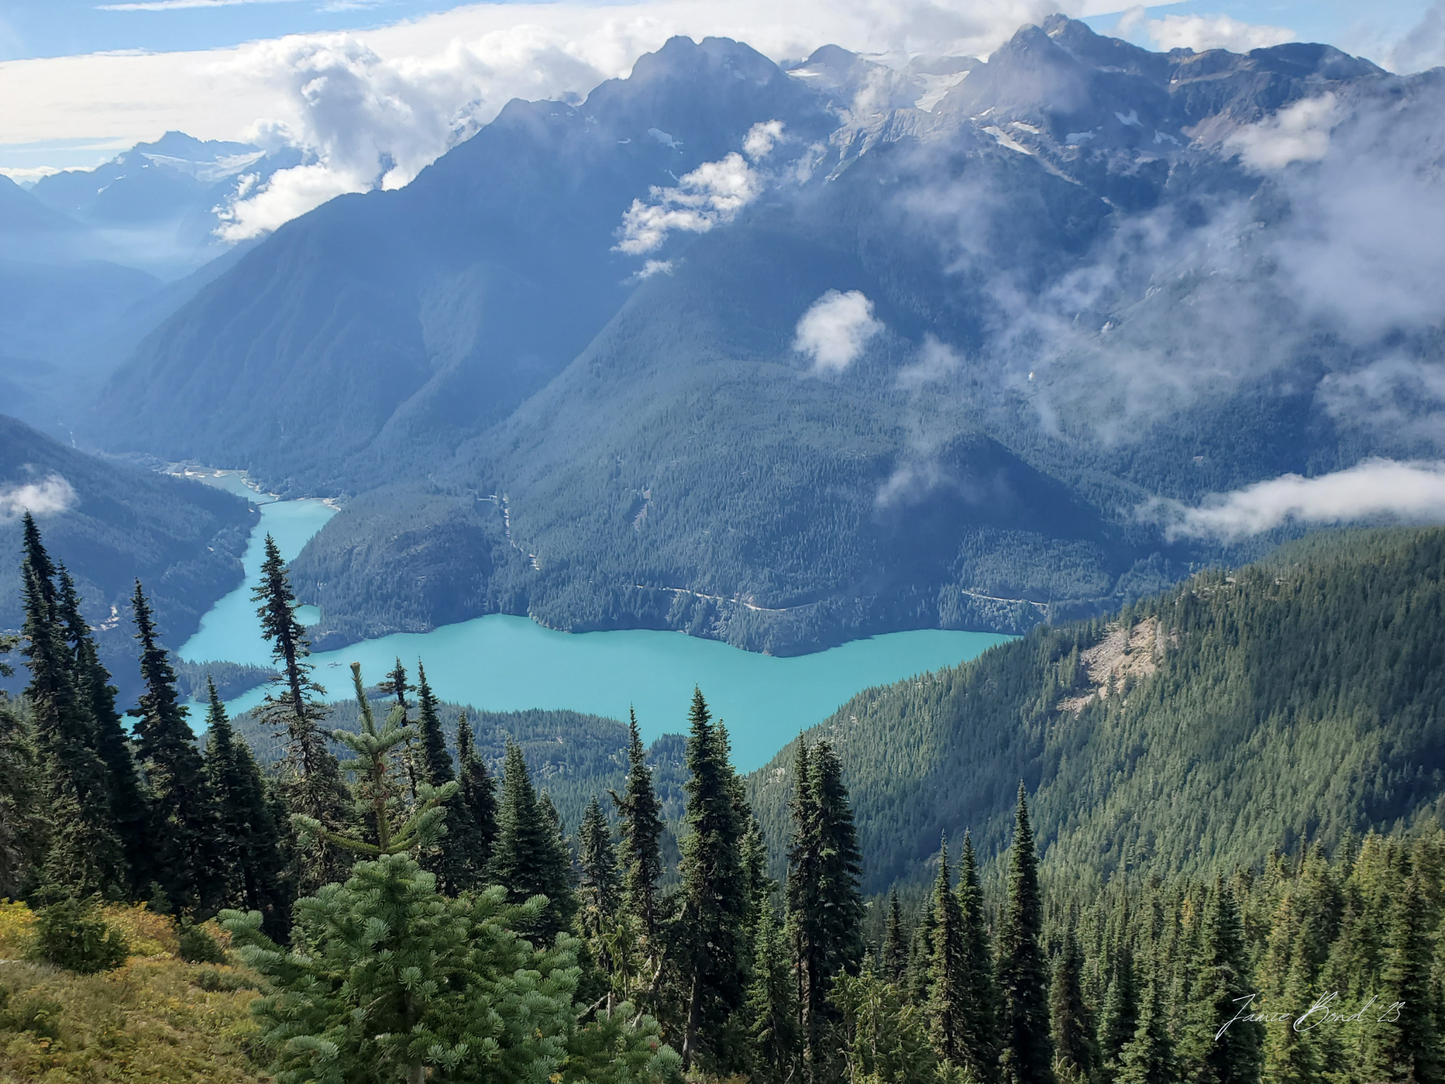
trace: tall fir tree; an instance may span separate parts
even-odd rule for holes
[[[136,731],[139,738],[139,757],[149,785],[154,876],[175,908],[211,912],[220,904],[223,884],[217,860],[221,842],[216,808],[193,732],[187,720],[187,709],[180,703],[175,685],[176,677],[164,647],[158,643],[153,613],[139,580],[131,601],[140,649],[140,668],[144,689],[138,701]]]
[[[541,943],[550,944],[559,932],[567,928],[575,911],[575,902],[569,881],[569,870],[558,863],[557,828],[545,815],[520,748],[514,741],[508,741],[502,774],[501,801],[498,816],[499,833],[491,864],[490,879],[506,888],[510,902],[521,904],[536,894],[546,896],[548,902],[530,933]]]
[[[1028,816],[1025,787],[1020,783],[1013,841],[1009,859],[1008,898],[999,943],[999,991],[1001,996],[1002,1068],[1006,1084],[1054,1084],[1052,1042],[1048,1009],[1049,973],[1041,945],[1043,913],[1033,836]]]
[[[818,812],[818,835],[821,846],[818,897],[822,910],[820,924],[821,956],[824,978],[823,991],[825,998],[832,978],[841,973],[856,974],[863,957],[862,925],[866,910],[860,890],[862,859],[848,793],[842,778],[842,764],[831,744],[825,740],[817,743],[811,757],[812,789]]]
[[[689,714],[686,764],[691,776],[686,785],[687,798],[685,819],[689,832],[682,841],[680,911],[674,933],[684,990],[685,1012],[681,1053],[685,1067],[702,1062],[715,1073],[729,1070],[724,1033],[729,1020],[745,1001],[748,975],[745,964],[748,947],[741,943],[748,903],[740,846],[746,825],[738,807],[738,781],[729,760],[725,730],[714,722],[700,690],[695,690]]]
[[[50,842],[42,873],[46,892],[82,896],[98,894],[116,899],[124,895],[130,878],[111,808],[111,784],[105,763],[96,752],[95,722],[73,679],[74,661],[58,616],[55,568],[41,541],[38,527],[28,511],[23,519],[24,646],[22,651],[32,676],[25,693],[43,771],[50,825]]]
[[[753,1046],[752,1078],[772,1084],[781,1084],[791,1079],[796,1070],[799,1050],[795,981],[788,964],[788,948],[784,933],[776,919],[772,906],[768,904],[759,915],[753,949],[754,966],[746,1004],[749,1037]]]
[[[456,778],[451,756],[446,743],[437,709],[437,702],[427,679],[423,665],[418,661],[417,695],[418,699],[418,726],[421,750],[420,762],[424,765],[426,782],[439,787]]]
[[[48,846],[49,824],[42,765],[27,711],[13,701],[4,689],[0,687],[0,898],[16,898],[29,891]],[[17,645],[15,637],[0,636],[0,677],[10,678],[15,671],[3,658]]]
[[[470,810],[459,791],[447,802],[445,835],[423,851],[420,865],[436,874],[442,891],[454,895],[470,887],[477,887],[474,862],[475,841],[470,820]],[[435,697],[419,661],[417,686],[419,713],[416,728],[419,732],[419,742],[404,743],[399,749],[412,749],[416,754],[409,759],[415,768],[408,774],[408,785],[412,788],[411,801],[416,802],[414,786],[424,782],[432,787],[443,787],[457,778],[442,730]]]
[[[983,897],[977,870],[977,861],[970,833],[966,830],[960,859],[957,891],[961,924],[968,1013],[966,1020],[967,1030],[963,1038],[963,1061],[970,1073],[983,1084],[990,1084],[998,1077],[998,1049],[999,1011],[997,991],[994,981],[994,964]]]
[[[329,833],[341,833],[347,828],[349,799],[336,757],[331,753],[320,725],[328,711],[320,699],[326,690],[312,678],[312,665],[306,661],[311,651],[304,627],[295,616],[297,602],[289,581],[289,572],[272,535],[267,534],[260,582],[253,595],[262,631],[271,646],[278,673],[260,708],[261,720],[286,732],[290,775],[283,790],[292,813],[314,820],[327,831],[313,837],[315,845],[299,849],[298,890],[308,894],[323,884],[341,880],[351,863],[335,846],[325,841]]]
[[[1263,1025],[1245,1019],[1230,1023],[1253,993],[1240,915],[1233,889],[1218,877],[1207,897],[1184,1035],[1189,1039],[1189,1052],[1199,1084],[1254,1084],[1261,1069]]]
[[[595,794],[587,806],[578,831],[579,901],[579,916],[582,933],[592,943],[599,966],[610,973],[613,969],[612,951],[609,945],[617,922],[620,902],[620,881],[610,828]]]
[[[487,882],[487,874],[498,834],[496,789],[495,782],[475,747],[471,726],[464,713],[458,719],[457,737],[459,793],[453,802],[465,811],[455,825],[449,826],[449,845],[464,858],[468,888],[479,888]]]
[[[1134,1035],[1124,1049],[1116,1079],[1119,1084],[1179,1084],[1180,1074],[1169,1029],[1169,1016],[1160,967],[1156,956],[1140,1002],[1138,1026]]]
[[[418,784],[423,774],[419,769],[415,729],[409,717],[408,693],[416,691],[416,686],[409,684],[407,671],[398,656],[384,686],[393,696],[395,704],[401,711],[400,725],[405,736],[395,753],[397,763],[407,782],[410,798],[414,802],[416,798]]]
[[[794,761],[794,789],[789,808],[792,824],[786,885],[787,936],[791,946],[798,1012],[798,1032],[804,1078],[811,1080],[814,1074],[822,1006],[824,977],[821,942],[822,903],[820,897],[822,848],[819,805],[815,794],[810,745],[800,739]]]
[[[286,877],[286,857],[282,831],[275,821],[258,767],[244,739],[237,737],[210,675],[206,680],[209,699],[205,771],[217,809],[223,868],[222,906],[261,913],[264,931],[272,938],[284,937],[289,926],[294,887]]]
[[[1124,1048],[1133,1038],[1138,1025],[1138,992],[1132,947],[1129,941],[1127,895],[1121,895],[1121,912],[1116,929],[1116,936],[1109,954],[1109,982],[1099,1025],[1098,1041],[1100,1061],[1108,1079],[1112,1079],[1118,1073]]]
[[[930,1034],[936,1052],[948,1064],[961,1068],[965,1063],[964,1042],[968,1027],[968,1013],[962,919],[959,902],[952,888],[946,838],[941,843],[939,868],[932,896],[934,923],[933,933],[932,974],[929,996]]]
[[[1054,966],[1050,998],[1050,1014],[1055,1053],[1056,1074],[1062,1084],[1068,1081],[1082,1084],[1093,1079],[1096,1061],[1091,1015],[1085,1002],[1082,987],[1083,959],[1071,921],[1065,932],[1062,948]]]
[[[935,917],[931,893],[926,899],[913,929],[909,945],[909,956],[905,974],[904,984],[911,1003],[919,1005],[927,1005],[932,977],[933,932],[935,925]]]
[[[146,801],[126,730],[116,704],[118,690],[110,683],[111,675],[100,662],[91,630],[81,614],[81,600],[71,576],[62,563],[58,568],[57,614],[63,625],[74,662],[73,674],[79,698],[89,712],[94,728],[94,748],[107,768],[112,821],[122,845],[133,891],[149,883]]]
[[[1437,990],[1431,989],[1431,970],[1434,954],[1429,932],[1431,910],[1438,914],[1439,905],[1430,901],[1426,880],[1417,869],[1404,878],[1403,888],[1389,906],[1389,925],[1380,986],[1382,995],[1376,1032],[1369,1037],[1366,1059],[1376,1079],[1407,1082],[1411,1084],[1438,1084],[1443,1078],[1437,1014],[1440,1008]],[[1441,883],[1437,875],[1433,887],[1437,901]]]
[[[634,710],[630,710],[628,756],[628,771],[622,796],[611,791],[611,797],[620,817],[620,834],[619,859],[622,869],[624,906],[639,922],[642,932],[650,945],[656,947],[658,924],[657,901],[657,883],[662,874],[661,842],[663,827],[660,802],[656,794]]]
[[[907,964],[907,946],[903,928],[901,908],[896,888],[890,889],[885,930],[880,957],[880,975],[885,981],[897,983],[902,980]]]

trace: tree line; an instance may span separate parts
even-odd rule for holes
[[[1357,1084],[1441,1081],[1440,1027],[1445,1021],[1445,835],[1374,837],[1206,881],[1118,874],[1082,899],[1071,875],[1041,876],[1027,795],[1021,783],[1000,885],[984,883],[970,836],[940,844],[932,890],[906,909],[896,892],[872,902],[884,919],[870,922],[859,843],[842,758],[829,740],[799,743],[790,766],[785,874],[774,880],[763,833],[730,758],[728,731],[696,690],[688,715],[684,820],[675,872],[663,861],[664,814],[635,718],[630,721],[627,772],[619,789],[594,796],[571,834],[513,742],[497,779],[478,755],[464,719],[452,757],[422,665],[413,684],[400,662],[376,691],[353,665],[358,727],[330,732],[285,564],[270,538],[256,599],[278,672],[261,714],[285,741],[285,760],[263,773],[211,687],[205,749],[198,748],[141,584],[132,601],[143,690],[128,734],[107,674],[95,660],[73,585],[25,520],[26,695],[0,707],[0,888],[43,905],[93,898],[148,899],[193,921],[218,916],[246,963],[268,980],[255,1009],[270,1070],[278,1081],[646,1081],[747,1078],[760,1084],[976,1082],[980,1084]]]

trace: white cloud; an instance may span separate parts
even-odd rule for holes
[[[1436,0],[1425,12],[1420,21],[1398,41],[1391,44],[1386,52],[1384,66],[1393,71],[1404,73],[1417,72],[1445,64],[1445,0]]]
[[[1416,522],[1445,522],[1445,461],[1400,462],[1372,457],[1348,469],[1313,478],[1290,474],[1206,499],[1198,508],[1163,500],[1143,510],[1144,517],[1163,520],[1167,539],[1183,537],[1208,538],[1231,541],[1278,527],[1290,521],[1314,524],[1337,524],[1355,520],[1388,516]]]
[[[861,354],[868,341],[884,330],[884,325],[873,317],[873,304],[861,291],[855,290],[846,293],[830,290],[819,297],[800,318],[795,329],[794,350],[811,358],[814,371],[843,371]]]
[[[1182,15],[1172,14],[1159,19],[1149,19],[1144,22],[1145,31],[1153,44],[1161,50],[1185,48],[1199,52],[1222,48],[1239,54],[1296,40],[1295,30],[1283,27],[1241,22],[1226,15]]]
[[[1226,147],[1239,153],[1244,163],[1252,169],[1263,172],[1278,170],[1296,161],[1316,161],[1325,158],[1329,152],[1331,130],[1337,119],[1337,100],[1334,94],[1328,92],[1317,97],[1300,100],[1256,124],[1244,127],[1226,139]]]
[[[912,390],[942,379],[958,368],[961,359],[953,348],[929,333],[919,351],[918,360],[900,370],[897,377],[897,383],[901,388]]]
[[[648,203],[636,198],[624,214],[615,249],[629,255],[639,255],[658,249],[671,231],[702,233],[728,221],[762,192],[762,180],[739,153],[733,152],[720,161],[704,163],[681,178],[677,187],[652,186]]]
[[[245,175],[238,184],[238,194],[244,197],[216,209],[220,224],[215,232],[222,240],[233,242],[248,239],[273,230],[290,220],[317,207],[338,195],[369,190],[368,180],[345,170],[332,168],[328,163],[316,163],[279,171],[251,195],[254,175]]]
[[[61,513],[74,506],[78,498],[73,488],[65,478],[57,473],[51,473],[40,481],[13,484],[0,489],[0,519],[18,518],[27,511],[37,516]]]
[[[774,119],[769,121],[756,123],[750,128],[743,141],[743,152],[754,161],[767,157],[778,142],[782,141],[785,125],[783,121]]]
[[[127,146],[175,128],[203,139],[250,139],[257,131],[288,132],[316,163],[337,175],[328,183],[332,192],[401,185],[478,125],[489,122],[510,98],[555,99],[584,95],[604,79],[625,76],[640,55],[657,49],[672,35],[733,37],[777,60],[798,58],[829,41],[854,50],[980,55],[990,52],[1026,23],[1037,22],[1059,5],[1042,0],[797,0],[667,0],[596,4],[575,2],[473,4],[380,28],[347,34],[301,35],[205,52],[72,56],[0,63],[0,101],[24,101],[24,110],[0,110],[0,145],[101,137]],[[275,219],[282,208],[304,209],[326,187],[313,171],[283,174],[250,197],[267,204],[234,211],[225,229],[234,238]],[[1064,9],[1075,15],[1107,10],[1104,0],[1065,0]],[[139,3],[194,3],[199,0],[134,0]],[[769,133],[760,131],[751,145],[760,151]]]

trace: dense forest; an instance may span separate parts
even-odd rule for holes
[[[898,826],[877,816],[882,763],[836,721],[747,782],[732,769],[727,732],[695,691],[678,758],[666,739],[647,753],[633,721],[617,764],[615,723],[554,713],[473,719],[436,701],[423,667],[352,677],[354,707],[322,703],[286,567],[271,542],[255,601],[276,662],[267,700],[242,730],[211,683],[204,744],[196,741],[144,586],[130,600],[142,691],[127,728],[71,581],[26,517],[22,642],[14,643],[30,676],[23,696],[0,701],[0,893],[24,902],[1,905],[0,1020],[0,1080],[436,1081],[639,1082],[1094,1084],[1361,1084],[1445,1081],[1445,835],[1432,811],[1440,783],[1427,757],[1438,712],[1438,602],[1444,531],[1367,534],[1285,551],[1269,564],[1207,577],[1125,611],[1115,623],[1045,629],[929,682],[866,694],[877,705],[932,692],[1012,697],[1023,731],[1081,729],[1108,754],[1124,706],[1170,705],[1180,731],[1207,731],[1192,749],[1173,733],[1166,797],[1129,791],[1151,731],[1106,787],[1089,767],[1064,777],[1083,744],[1051,761],[971,752],[980,773],[942,789],[915,775],[909,797],[937,803],[944,826],[928,859],[880,874],[870,846]],[[1276,778],[1325,748],[1355,789],[1327,775],[1325,801]],[[549,771],[544,736],[569,722],[584,772]],[[974,791],[990,799],[1011,771],[1003,825],[988,807],[947,804]],[[1291,836],[1276,785],[1304,806],[1308,821]],[[1134,802],[1134,833],[1090,834],[1121,820],[1112,800]],[[1081,827],[1060,830],[1063,786],[1072,787]],[[1322,746],[1269,730],[1283,713]],[[1158,806],[1198,812],[1172,835]],[[1242,812],[1260,793],[1274,817]],[[895,726],[893,748],[919,756]],[[989,738],[1010,750],[1009,726]]]
[[[972,829],[981,858],[993,858],[1008,841],[1013,791],[1022,777],[1034,795],[1035,824],[1051,869],[1071,883],[1100,885],[1118,870],[1207,875],[1210,870],[1259,865],[1275,852],[1297,853],[1307,840],[1336,849],[1350,836],[1439,816],[1445,761],[1445,530],[1423,529],[1322,533],[1283,547],[1267,560],[1232,572],[1211,571],[1106,618],[1041,628],[955,668],[861,693],[804,738],[833,742],[844,762],[872,893],[900,879],[922,884],[930,877],[941,834]],[[785,839],[791,748],[750,779],[750,796],[775,855]]]

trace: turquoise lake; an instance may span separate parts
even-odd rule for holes
[[[700,686],[715,714],[728,725],[738,770],[758,768],[801,730],[826,718],[858,691],[970,659],[1009,636],[935,629],[880,635],[809,655],[780,659],[673,632],[634,630],[570,634],[547,629],[524,617],[491,615],[417,634],[397,634],[314,655],[315,675],[333,699],[350,698],[349,663],[359,660],[368,683],[377,683],[398,656],[414,675],[418,657],[425,663],[430,684],[440,698],[494,711],[537,708],[577,710],[625,720],[632,705],[645,739],[684,731],[693,687]],[[264,535],[272,532],[284,557],[292,559],[335,511],[318,500],[263,503],[262,517],[245,556],[246,584],[218,602],[178,654],[190,661],[225,660],[270,666],[269,649],[262,639],[250,595],[259,573]],[[227,704],[233,713],[255,706],[264,696],[259,688]]]

